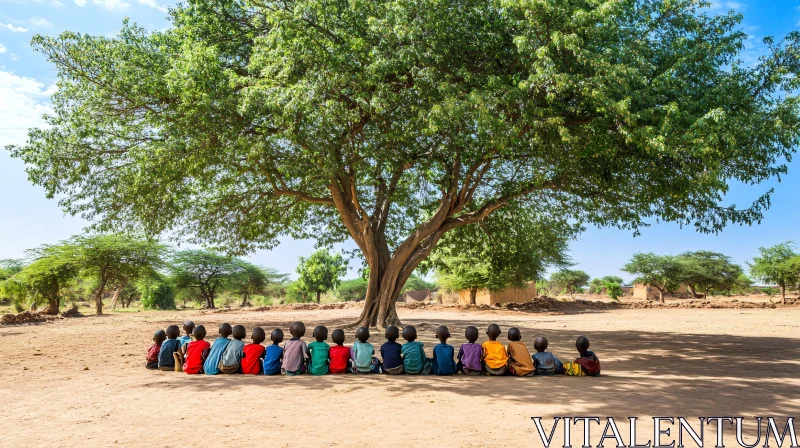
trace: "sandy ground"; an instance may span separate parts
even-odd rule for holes
[[[716,416],[800,416],[800,308],[782,309],[632,309],[563,314],[532,314],[504,311],[460,312],[456,310],[400,310],[403,322],[415,325],[429,353],[434,343],[433,330],[443,323],[450,327],[455,347],[464,342],[463,328],[473,323],[483,331],[489,323],[520,327],[530,349],[535,335],[548,336],[551,351],[563,360],[575,358],[574,341],[579,334],[587,334],[603,364],[603,376],[596,378],[544,377],[524,378],[373,376],[344,375],[316,377],[195,376],[144,370],[143,361],[153,330],[190,318],[214,332],[220,322],[241,323],[247,327],[284,328],[293,320],[303,320],[310,329],[321,323],[332,329],[357,317],[357,309],[328,310],[208,313],[182,311],[123,314],[62,320],[49,324],[0,328],[0,421],[2,446],[369,446],[401,444],[405,446],[542,446],[530,417],[543,416],[548,430],[554,416],[614,416],[628,444],[627,416],[640,416],[640,444],[652,437],[652,416]],[[581,446],[582,432],[579,425],[573,428],[573,446]],[[384,338],[373,333],[372,342],[378,346]],[[732,429],[727,429],[726,440],[735,443]],[[593,428],[592,445],[603,428]],[[709,440],[716,429],[709,425],[706,436]],[[353,341],[353,331],[348,331],[348,343]]]

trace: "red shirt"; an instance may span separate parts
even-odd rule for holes
[[[350,359],[350,347],[344,346],[334,345],[330,347],[329,355],[330,359],[329,369],[331,374],[343,373],[347,372],[348,363]]]
[[[198,341],[193,341],[188,344],[187,351],[183,371],[188,374],[196,374],[202,371],[204,361],[202,357],[203,350],[210,349],[210,344],[204,340],[196,340]]]
[[[265,355],[265,348],[260,344],[251,343],[244,346],[243,350],[244,356],[241,361],[241,370],[243,374],[251,374],[256,375],[262,372],[261,358]]]
[[[161,344],[153,343],[153,345],[149,347],[149,348],[147,352],[147,357],[146,359],[147,363],[157,363]]]

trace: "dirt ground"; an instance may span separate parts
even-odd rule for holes
[[[482,329],[494,321],[504,329],[518,325],[530,349],[536,335],[546,335],[552,352],[565,362],[575,358],[575,337],[585,333],[602,362],[603,376],[596,378],[548,377],[518,378],[352,375],[313,377],[193,376],[144,369],[144,356],[154,330],[188,319],[205,325],[211,335],[221,322],[246,325],[248,332],[255,326],[288,328],[290,321],[303,320],[310,329],[322,323],[332,329],[356,318],[359,309],[240,311],[213,313],[194,311],[124,313],[62,320],[38,325],[0,327],[0,418],[2,446],[366,446],[402,444],[406,446],[542,446],[530,417],[543,416],[548,429],[553,416],[614,416],[628,442],[627,416],[640,416],[640,444],[653,437],[650,416],[714,416],[800,416],[800,307],[777,309],[618,309],[572,312],[465,311],[456,309],[400,309],[401,320],[416,326],[429,354],[435,342],[432,331],[443,323],[450,327],[454,347],[464,342],[463,331],[468,324]],[[573,447],[582,445],[581,429],[573,428]],[[592,444],[596,446],[602,427],[593,429]],[[379,346],[384,337],[375,333],[370,341]],[[735,444],[733,431],[728,429],[725,438]],[[706,428],[708,443],[716,429]],[[347,331],[347,343],[353,342],[353,330]]]

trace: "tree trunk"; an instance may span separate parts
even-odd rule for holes
[[[785,284],[780,286],[781,292],[782,305],[786,305],[786,288]]]
[[[659,302],[663,304],[664,302],[665,304],[665,300],[663,291],[659,288],[657,288],[659,292]]]
[[[316,293],[316,303],[319,304],[320,304],[320,299],[321,293],[322,292],[318,291]]]
[[[112,311],[116,308],[117,302],[120,295],[125,286],[125,284],[120,284],[122,285],[117,286],[113,292],[112,297],[112,301],[111,305]]]
[[[57,297],[52,297],[48,298],[49,309],[48,312],[49,315],[57,315],[59,314],[59,310],[60,302],[59,298],[56,296]]]
[[[96,315],[103,315],[103,307],[102,298],[107,281],[107,279],[103,278],[98,288],[97,292],[95,296],[96,308]]]
[[[248,302],[248,296],[247,294],[243,294],[243,300],[241,306],[242,307],[246,307]]]
[[[692,298],[697,298],[696,288],[694,285],[690,284],[689,283],[688,287],[692,295]]]
[[[472,305],[476,305],[476,302],[477,288],[475,287],[471,288],[470,289],[470,304]]]

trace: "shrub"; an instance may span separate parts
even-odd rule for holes
[[[362,278],[356,278],[358,279],[343,280],[334,293],[338,300],[347,301],[360,300],[365,299],[368,281]]]
[[[156,282],[154,283],[146,283],[142,289],[141,301],[143,309],[150,309],[171,310],[176,308],[175,303],[175,293],[174,288],[170,284],[162,282]]]
[[[622,295],[622,291],[621,287],[619,283],[613,282],[608,282],[604,284],[606,292],[611,299],[618,301]]]

